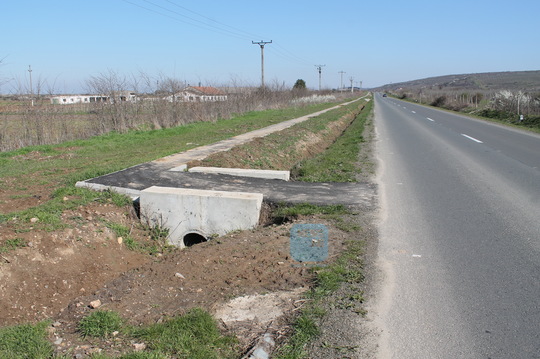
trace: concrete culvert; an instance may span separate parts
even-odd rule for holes
[[[193,245],[207,241],[207,238],[206,238],[202,235],[198,233],[193,232],[185,235],[183,239],[184,245],[184,246],[189,247]]]

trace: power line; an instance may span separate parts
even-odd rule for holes
[[[171,15],[141,5],[128,0],[121,0],[127,3],[153,13],[166,17],[175,21],[197,27],[198,28],[218,33],[224,35],[233,37],[244,40],[249,39],[247,36],[235,33],[231,31],[214,26],[210,24],[207,24],[201,21],[167,8],[147,0],[142,0],[145,2],[158,8],[187,19],[191,21],[187,21]]]
[[[275,43],[275,46],[279,48],[279,49],[272,48],[271,51],[276,53],[282,57],[291,61],[295,61],[296,62],[305,65],[309,66],[313,63],[302,58],[297,56],[283,47],[278,43]]]
[[[142,5],[136,0],[121,0],[126,3],[144,10],[170,19],[182,23],[213,32],[243,40],[248,40],[254,37],[260,37],[249,32],[213,19],[201,13],[194,11],[171,0],[164,0],[171,6],[162,5],[150,0],[139,0],[149,5],[147,6]],[[276,43],[276,47],[270,49],[271,53],[288,61],[295,62],[307,66],[311,66],[312,62],[304,59],[287,50],[282,46]],[[178,11],[173,8],[175,7],[196,16],[190,16]]]
[[[251,36],[240,34],[242,33],[235,32],[215,26],[211,24],[206,23],[202,21],[186,15],[157,4],[148,0],[141,0],[154,6],[183,17],[200,24],[205,27],[209,27],[211,31],[218,30],[216,31],[226,33],[234,37],[245,39],[250,38]],[[206,19],[210,19],[197,13],[190,10],[189,11],[194,13]],[[186,10],[188,8],[180,7]],[[241,29],[240,32],[244,32]],[[168,1],[171,3],[173,2]]]
[[[208,17],[204,15],[189,9],[183,6],[177,4],[172,1],[168,0],[164,0],[167,2],[173,5],[203,18],[210,21],[220,25],[234,30],[240,33],[243,33],[250,37],[261,37],[260,35],[256,35],[245,31],[241,29],[231,26],[216,20]]]

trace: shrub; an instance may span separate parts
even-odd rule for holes
[[[443,96],[439,96],[429,105],[436,107],[443,107],[446,102],[447,99],[446,96],[442,95]]]

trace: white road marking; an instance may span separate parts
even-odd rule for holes
[[[469,139],[478,143],[483,143],[483,142],[473,137],[469,136],[465,134],[460,134],[463,136]]]
[[[427,120],[432,121],[430,122],[434,122],[434,120],[428,117],[427,116]]]
[[[411,111],[413,113],[417,113],[415,111]]]

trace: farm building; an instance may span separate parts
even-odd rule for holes
[[[167,97],[166,99],[171,102],[175,101],[188,102],[206,102],[227,101],[227,95],[220,90],[214,87],[189,86],[180,92],[173,95]]]
[[[108,96],[86,95],[64,95],[60,96],[55,96],[51,98],[51,104],[70,104],[87,103],[104,102],[108,101]]]
[[[85,104],[101,102],[111,102],[111,96],[99,95],[62,95],[60,96],[55,96],[51,98],[51,104],[78,104],[82,103]],[[124,101],[135,102],[137,99],[136,93],[127,91],[120,93],[113,97],[119,99],[120,101]]]

